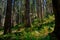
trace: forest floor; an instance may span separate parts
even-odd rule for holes
[[[2,39],[5,40],[6,38],[11,37],[12,39],[11,40],[51,40],[50,33],[52,33],[54,31],[55,22],[54,22],[54,16],[51,16],[49,15],[49,17],[48,18],[44,18],[44,22],[41,24],[41,22],[39,23],[39,20],[35,19],[34,22],[32,23],[32,27],[27,29],[27,28],[22,27],[23,25],[21,24],[21,25],[17,25],[17,26],[15,26],[15,28],[12,28],[12,33],[11,34],[3,35],[3,33],[4,31],[2,30],[0,31],[0,39]],[[52,40],[58,40],[56,38],[55,35],[52,36]],[[38,25],[38,24],[41,24],[41,25]],[[20,27],[20,26],[22,26]],[[22,27],[22,28],[21,27]]]

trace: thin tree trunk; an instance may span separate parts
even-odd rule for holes
[[[37,15],[40,20],[42,19],[42,14],[43,16],[42,11],[43,11],[42,8],[42,2],[41,1],[43,0],[36,0],[37,4]]]
[[[35,14],[34,16],[35,12],[35,0],[32,0],[31,9],[31,11],[32,15],[31,13],[32,19],[31,17],[31,22],[33,22],[34,18]]]
[[[0,28],[2,25],[1,20],[2,16],[0,14]]]
[[[41,21],[43,24],[44,12],[44,0],[40,0],[40,9]]]
[[[39,19],[40,17],[39,8],[40,10],[39,4],[39,0],[36,0],[36,2],[37,8],[36,6],[37,10],[37,15]]]
[[[2,21],[1,23],[2,15],[2,11],[1,13],[2,9],[1,7],[0,9],[0,28],[2,25]]]
[[[12,13],[13,11],[12,16],[12,26],[16,26],[18,24],[17,21],[18,19],[17,14],[18,14],[16,10],[17,10],[16,7],[16,3],[15,2],[17,1],[13,0],[13,6]]]

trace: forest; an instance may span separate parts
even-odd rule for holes
[[[58,0],[0,0],[0,40],[60,40],[60,1]]]

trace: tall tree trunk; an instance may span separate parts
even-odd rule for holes
[[[16,18],[17,16],[17,21],[16,19],[17,23],[18,24],[22,23],[22,11],[23,5],[22,7],[23,3],[22,5],[22,0],[19,0],[19,7],[18,12]]]
[[[1,19],[2,18],[0,14],[0,28],[2,26]]]
[[[16,11],[16,23],[18,24],[22,23],[22,16],[21,12],[22,8],[22,0],[18,0],[18,4],[19,4]]]
[[[4,27],[4,34],[11,33],[11,16],[12,12],[11,14],[12,6],[12,0],[7,0],[7,5],[6,14]]]
[[[35,12],[35,0],[32,0],[31,8],[31,12],[32,14],[31,15],[32,19],[31,17],[31,22],[33,22],[34,18],[35,14],[34,16]]]
[[[59,40],[60,38],[60,0],[52,0],[53,6],[53,10],[55,14],[55,28],[53,32],[56,36],[58,39]]]
[[[30,1],[29,0],[25,0],[25,15],[24,13],[25,17],[25,21],[24,19],[25,23],[25,27],[31,27],[31,23],[30,16]]]
[[[40,20],[42,19],[42,14],[43,16],[42,10],[43,12],[42,7],[42,0],[36,0],[37,4],[37,15]]]
[[[2,15],[2,11],[1,13],[2,9],[0,7],[0,28],[2,25],[2,21],[1,23]]]
[[[37,10],[37,15],[39,19],[40,17],[40,10],[39,12],[40,7],[39,4],[39,0],[36,0],[36,4],[37,8],[36,6]]]
[[[13,16],[12,20],[13,26],[16,26],[17,22],[16,21],[16,13],[17,15],[16,10],[16,6],[15,8],[16,4],[15,6],[15,0],[13,0],[13,9],[12,18]]]
[[[40,9],[41,21],[43,24],[44,12],[44,0],[40,0]]]

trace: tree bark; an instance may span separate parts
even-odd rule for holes
[[[2,25],[1,20],[2,16],[0,14],[0,28]]]
[[[36,0],[37,4],[37,15],[40,20],[42,19],[43,15],[43,11],[42,4],[42,0]]]
[[[36,2],[37,8],[36,6],[37,10],[37,17],[40,18],[40,7],[39,2],[40,4],[39,0],[36,0]]]
[[[4,26],[4,34],[12,33],[11,32],[11,17],[12,11],[11,13],[12,7],[12,0],[7,0],[7,5],[6,14]]]
[[[30,16],[30,4],[29,0],[25,0],[25,15],[24,19],[25,17],[24,23],[25,21],[25,27],[31,27],[31,23]]]
[[[0,7],[0,28],[2,25],[2,21],[1,23],[2,15],[2,11],[1,13],[2,9]]]
[[[58,39],[59,40],[60,38],[60,0],[52,0],[53,6],[53,10],[55,14],[55,28],[53,32],[56,36]]]

